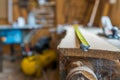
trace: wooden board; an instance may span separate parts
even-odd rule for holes
[[[23,8],[21,8],[21,12],[22,18],[23,16],[27,23],[28,15],[27,9]]]
[[[117,3],[116,4],[112,4],[110,10],[109,15],[114,26],[115,25],[119,27],[120,27],[120,17],[119,19],[120,13],[120,0],[117,0]]]
[[[7,24],[8,24],[8,20],[6,19],[0,19],[0,25]]]
[[[19,18],[18,17],[22,16],[20,14],[20,9],[18,3],[17,5],[18,1],[17,0],[13,0],[13,21],[15,21]]]
[[[110,44],[104,40],[93,34],[86,31],[82,28],[79,28],[79,29],[89,44],[90,45],[90,49],[102,50],[111,51],[120,51],[119,49]],[[59,48],[78,48],[77,44],[76,43],[76,38],[75,40],[76,36],[74,30],[75,29],[71,26],[67,26],[69,27],[66,27],[66,31],[67,31],[66,35],[62,41],[61,42],[59,46]]]
[[[76,43],[75,36],[75,34],[73,30],[73,27],[68,26],[71,28],[67,28],[67,33],[64,39],[63,38],[59,46],[58,47],[58,48],[61,53],[63,53],[64,56],[71,56],[84,57],[88,57],[101,58],[114,60],[115,58],[115,60],[120,59],[120,49],[117,48],[110,44],[104,40],[95,35],[88,32],[83,29],[80,28],[81,31],[83,35],[86,39],[90,45],[90,50],[87,52],[82,51],[80,48],[81,47],[77,45],[81,43]]]
[[[8,15],[7,11],[8,7],[7,9],[8,5],[7,7],[8,3],[7,5],[7,0],[0,0],[0,18],[5,19],[7,19],[8,16],[6,15]]]
[[[87,41],[90,45],[90,49],[102,50],[109,51],[120,51],[119,49],[110,44],[106,41],[96,35],[90,33],[81,28],[80,29],[80,30]]]

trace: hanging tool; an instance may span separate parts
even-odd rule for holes
[[[79,29],[79,26],[78,25],[74,25],[75,32],[77,36],[81,43],[80,48],[84,51],[88,51],[88,50],[90,46],[88,42],[86,40],[82,34]]]

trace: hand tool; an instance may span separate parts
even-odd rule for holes
[[[88,51],[88,50],[90,46],[88,42],[86,40],[82,34],[79,29],[79,26],[78,25],[74,25],[75,32],[77,36],[81,43],[80,48],[84,51]]]

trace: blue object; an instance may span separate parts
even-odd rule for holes
[[[0,37],[4,37],[5,39],[5,41],[1,43],[6,44],[18,44],[22,43],[22,31],[17,29],[3,29],[5,30],[0,30]]]

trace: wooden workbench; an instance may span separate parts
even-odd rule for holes
[[[94,34],[91,33],[87,31],[82,28],[79,28],[79,29],[87,41],[89,43],[90,47],[89,51],[86,52],[80,49],[80,44],[77,39],[76,35],[72,26],[68,26],[66,29],[66,35],[61,41],[61,42],[58,47],[60,58],[60,70],[61,80],[66,80],[67,76],[68,78],[69,71],[70,69],[68,68],[72,66],[68,66],[74,63],[75,61],[76,63],[79,62],[83,64],[83,65],[89,67],[92,72],[93,70],[94,75],[96,75],[93,79],[92,80],[97,80],[95,77],[97,76],[98,79],[101,79],[110,80],[111,77],[111,80],[118,80],[120,75],[119,73],[120,69],[120,65],[119,61],[120,57],[120,49],[119,49],[103,39]],[[98,73],[102,76],[101,78],[100,76],[99,78]],[[90,77],[90,75],[88,76],[87,74],[87,77]],[[109,74],[112,72],[112,75]],[[88,73],[90,74],[89,71]],[[106,73],[107,75],[104,74]],[[97,71],[99,70],[99,72]],[[86,76],[85,74],[84,76]],[[79,67],[80,69],[80,66]],[[99,69],[100,68],[100,71]],[[72,72],[72,69],[71,70]],[[82,73],[82,70],[81,71]],[[83,71],[84,73],[84,70]]]

